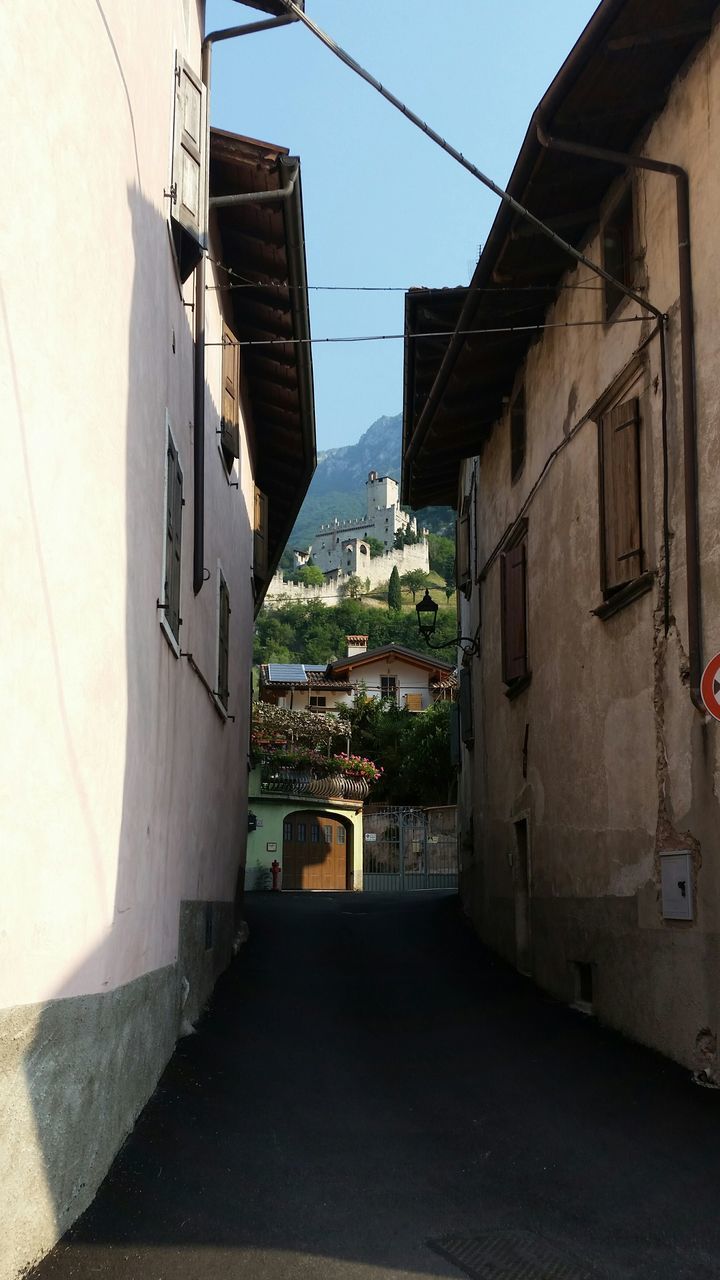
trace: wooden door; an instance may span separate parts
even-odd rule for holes
[[[289,815],[284,821],[282,876],[282,888],[290,890],[312,890],[331,891],[344,890],[347,885],[347,863],[348,845],[346,828],[342,822],[325,814],[305,811]]]

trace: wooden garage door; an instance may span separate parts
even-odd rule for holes
[[[306,812],[289,815],[284,823],[283,850],[282,887],[288,890],[345,890],[347,882],[347,834],[344,826],[341,822],[326,815]]]

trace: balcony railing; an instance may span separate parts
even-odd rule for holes
[[[321,776],[311,769],[296,769],[286,766],[267,763],[262,766],[261,775],[261,791],[266,794],[280,794],[327,800],[339,800],[362,801],[368,796],[370,787],[368,781],[362,778],[350,777],[341,773],[332,773]]]

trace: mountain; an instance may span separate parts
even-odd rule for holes
[[[382,416],[368,428],[356,443],[318,453],[318,465],[288,544],[289,548],[305,548],[312,541],[319,524],[335,517],[343,520],[363,515],[366,509],[365,486],[370,469],[400,480],[402,431],[402,415]],[[419,521],[433,531],[454,537],[454,515],[449,508],[431,508],[418,513]]]

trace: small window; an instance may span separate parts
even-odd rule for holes
[[[297,829],[297,834],[296,838],[298,842],[303,843],[306,841],[306,823],[302,822],[298,822]]]
[[[472,747],[474,740],[473,692],[472,683],[472,669],[463,666],[459,673],[459,689],[458,696],[460,736],[466,747]]]
[[[634,259],[634,214],[631,188],[614,209],[604,226],[602,234],[602,252],[604,269],[616,280],[628,287],[632,286]],[[605,319],[610,318],[626,295],[618,288],[605,281]]]
[[[239,348],[237,341],[229,328],[223,324],[222,378],[220,441],[221,453],[228,473],[232,470],[234,462],[239,456]]]
[[[170,197],[170,216],[173,242],[181,281],[185,281],[196,267],[202,255],[205,239],[205,90],[200,79],[182,59],[177,58],[175,72],[175,102],[172,179]]]
[[[643,573],[643,557],[641,507],[640,434],[639,399],[632,398],[616,406],[603,415],[599,423],[599,468],[602,590],[606,598]]]
[[[311,694],[309,700],[310,707],[322,708],[326,708],[326,697],[323,695],[315,695]]]
[[[405,693],[405,706],[408,711],[413,713],[422,711],[422,695],[419,693]]]
[[[501,556],[501,606],[503,679],[509,687],[528,676],[527,611],[527,540],[525,537]]]
[[[286,820],[283,824],[283,836],[284,840],[292,840],[293,836],[293,827],[291,821]]]
[[[471,589],[470,538],[469,521],[469,498],[465,497],[462,510],[457,520],[456,525],[456,577],[458,588],[468,596]]]
[[[345,845],[346,841],[346,835],[345,828],[340,825],[337,829],[336,840],[338,845]]]
[[[319,827],[317,823],[312,823],[310,831],[310,838],[312,843],[318,843],[320,838]]]
[[[254,572],[256,577],[262,579],[266,578],[268,567],[268,503],[267,496],[256,487],[255,492],[254,547]]]
[[[396,701],[397,691],[397,679],[393,676],[380,676],[380,689],[382,698],[391,698]]]
[[[224,577],[220,571],[219,576],[218,611],[218,661],[217,684],[217,696],[223,707],[227,710],[229,695],[228,681],[229,661],[229,629],[231,609],[230,608],[228,587]]]
[[[524,387],[522,387],[513,399],[510,410],[511,473],[511,483],[515,482],[519,476],[524,466],[526,447],[526,400]]]
[[[183,491],[183,477],[178,454],[168,424],[167,429],[165,502],[166,514],[166,529],[163,574],[163,597],[160,603],[165,621],[175,640],[179,640],[180,611],[181,558]]]
[[[328,825],[323,825],[323,839],[326,844],[332,844],[332,836],[333,834],[331,825],[327,824]]]

